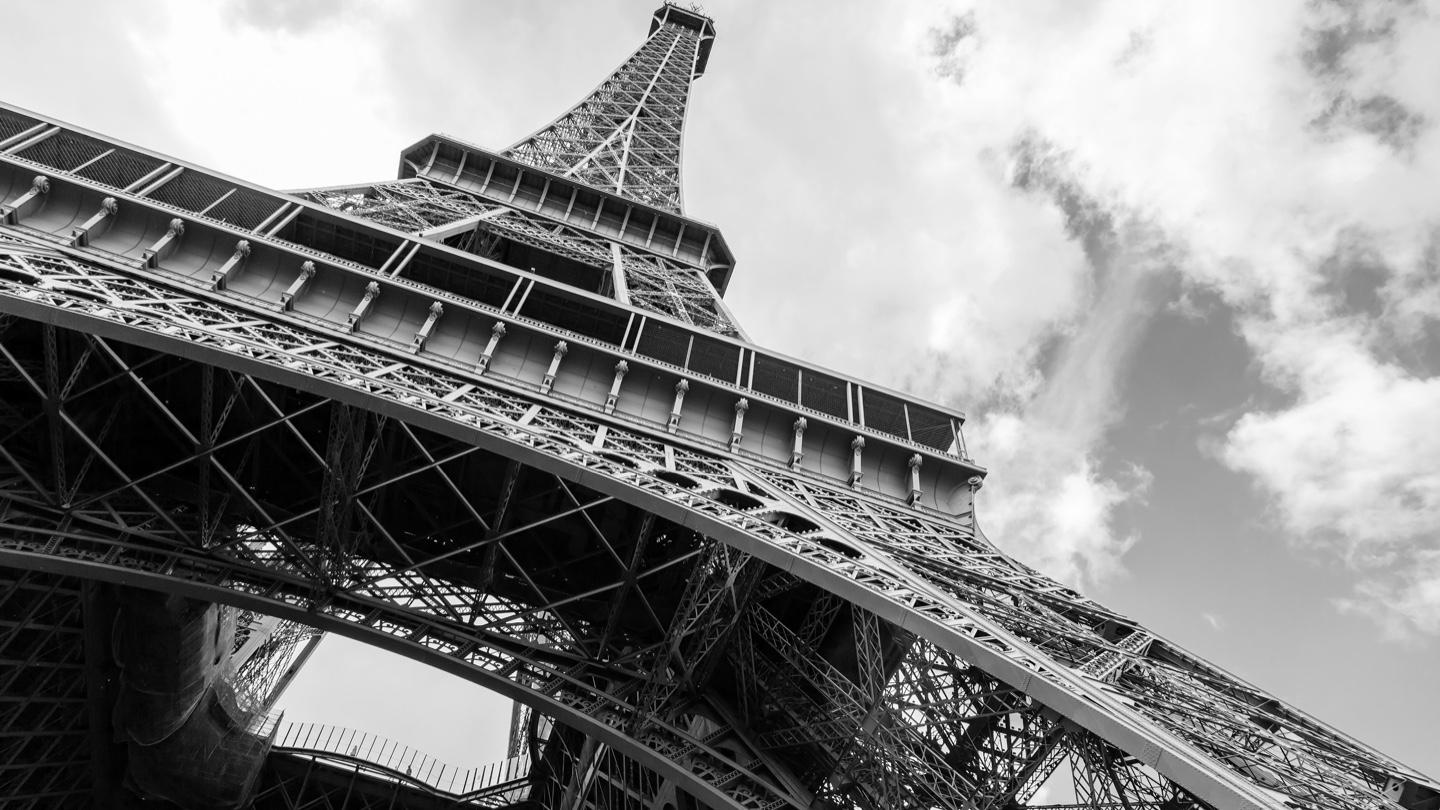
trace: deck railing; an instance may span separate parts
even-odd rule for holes
[[[465,769],[438,760],[418,750],[380,736],[334,725],[314,723],[289,723],[276,736],[273,749],[287,753],[317,755],[371,767],[393,778],[437,792],[474,801],[482,806],[488,806],[487,798],[503,798],[505,804],[521,799],[527,790],[530,761],[528,756],[520,756]]]

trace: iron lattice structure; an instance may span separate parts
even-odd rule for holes
[[[681,176],[681,147],[686,108],[693,79],[703,74],[714,37],[714,27],[707,18],[674,6],[660,8],[653,19],[649,36],[636,52],[585,99],[553,122],[508,149],[505,155],[558,176],[568,177],[678,214],[682,209]]]
[[[282,736],[263,766],[236,777],[257,807],[834,808],[1203,807],[1433,810],[1440,802],[1435,783],[1005,555],[978,530],[972,504],[986,472],[966,456],[959,413],[749,344],[719,300],[734,262],[717,230],[679,215],[679,135],[691,79],[701,72],[715,28],[699,13],[664,5],[645,44],[593,97],[504,155],[435,135],[403,151],[399,181],[283,195],[23,111],[0,106],[0,562],[10,569],[0,647],[11,668],[0,675],[7,779],[34,791],[29,806],[71,806],[77,794],[45,792],[84,768],[117,785],[117,763],[103,743],[104,673],[77,682],[53,674],[87,671],[57,639],[88,624],[72,605],[81,588],[118,585],[237,608],[246,628],[227,646],[255,663],[222,683],[277,683],[303,626],[346,635],[490,686],[530,710],[513,731],[516,763],[494,780],[412,773],[349,737]],[[88,728],[94,756],[73,758],[56,738]],[[664,295],[637,295],[638,267],[653,268]],[[216,763],[176,760],[177,780]],[[264,725],[243,739],[272,745],[276,729]],[[81,688],[93,711],[75,710]]]

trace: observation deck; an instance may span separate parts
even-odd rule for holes
[[[482,375],[490,384],[548,397],[606,420],[654,432],[711,452],[830,479],[918,507],[961,516],[970,513],[973,490],[985,471],[966,457],[962,433],[964,413],[768,350],[743,339],[720,335],[554,279],[97,135],[18,108],[0,105],[0,213],[4,222],[58,250],[170,288],[178,294],[294,324],[314,334],[316,345],[341,341],[368,345],[395,358],[391,373],[441,375],[455,391],[470,390]],[[566,215],[632,238],[663,239],[672,250],[729,277],[729,253],[715,229],[577,184],[568,184],[457,142],[432,139],[418,145],[402,165],[418,174],[441,172],[476,186],[475,193],[552,211],[564,205]],[[126,301],[107,301],[122,312]]]

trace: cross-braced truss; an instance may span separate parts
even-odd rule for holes
[[[709,21],[668,5],[657,12],[650,36],[641,47],[584,100],[552,123],[508,149],[507,156],[528,164],[677,213],[682,209],[680,166],[683,124],[692,79],[702,70],[703,48],[714,35]]]
[[[0,309],[18,314],[1,335],[0,562],[100,577],[124,577],[357,636],[474,678],[530,704],[555,728],[534,758],[565,748],[546,778],[574,807],[639,806],[678,789],[714,807],[1009,807],[1064,779],[1077,801],[1172,807],[1225,804],[1379,809],[1387,784],[1425,780],[1146,632],[1143,628],[1000,554],[964,519],[915,510],[766,461],[743,464],[666,440],[663,434],[602,424],[547,398],[392,362],[382,351],[201,303],[131,273],[116,272],[13,238],[0,259]]]
[[[492,260],[516,263],[508,244],[526,245],[566,259],[592,272],[568,277],[571,281],[681,322],[727,336],[740,333],[705,272],[673,257],[606,239],[603,235],[510,206],[490,202],[436,180],[408,179],[355,187],[303,191],[306,198],[348,214],[445,243]]]
[[[88,808],[91,795],[92,752],[88,737],[90,722],[85,672],[84,592],[89,585],[81,580],[38,573],[0,569],[0,793],[8,807],[25,808]]]

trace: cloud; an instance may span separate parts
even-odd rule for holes
[[[1215,614],[1207,612],[1202,612],[1201,617],[1211,628],[1212,630],[1217,632],[1223,629],[1224,624],[1220,617]]]
[[[930,54],[935,60],[935,72],[937,76],[959,82],[963,81],[969,54],[978,44],[974,12],[970,11],[953,17],[941,26],[931,28],[928,33]]]
[[[998,4],[978,3],[968,26],[986,33],[983,46],[966,55],[964,82],[949,89],[965,106],[999,110],[984,138],[1009,126],[1013,180],[1018,188],[1048,197],[1086,259],[1073,309],[1053,321],[1032,324],[1037,341],[1052,340],[1048,355],[1031,353],[1032,385],[1006,401],[1011,410],[980,417],[970,434],[999,472],[983,506],[1002,512],[998,543],[1017,535],[1064,568],[1110,570],[1134,538],[1114,527],[1124,505],[1142,498],[1145,489],[1094,476],[1106,457],[1106,436],[1125,400],[1112,386],[1154,309],[1154,288],[1134,280],[1178,274],[1183,297],[1202,295],[1229,309],[1272,396],[1256,397],[1220,437],[1207,438],[1230,468],[1248,477],[1268,500],[1277,527],[1296,544],[1333,551],[1357,578],[1345,609],[1375,618],[1393,633],[1435,633],[1433,556],[1440,539],[1440,440],[1433,428],[1440,405],[1440,274],[1437,269],[1440,204],[1431,182],[1440,166],[1434,48],[1438,21],[1417,3],[1321,2],[1248,5],[1243,30],[1231,25],[1240,4],[1084,4],[1038,20]],[[1060,482],[1088,482],[1091,544],[1064,539],[1042,496],[1003,490],[1017,469],[1039,475],[1032,492],[1069,492]],[[1046,471],[1006,443],[1009,435],[1058,446],[1059,470]],[[1153,269],[1125,277],[1125,267],[1136,260]],[[972,140],[955,116],[956,143]]]
[[[1440,635],[1440,549],[1417,550],[1404,556],[1404,566],[1391,575],[1363,579],[1356,587],[1354,596],[1337,601],[1340,610],[1367,616],[1378,624],[1387,640],[1411,644]]]
[[[304,34],[355,10],[357,4],[352,0],[305,0],[301,3],[290,0],[229,0],[222,13],[233,22],[260,29],[293,34]]]
[[[1309,329],[1295,328],[1253,338],[1264,345],[1266,362],[1286,376],[1281,384],[1298,393],[1298,402],[1281,410],[1245,413],[1231,429],[1224,453],[1226,463],[1253,476],[1271,494],[1283,525],[1302,542],[1335,544],[1353,564],[1387,563],[1403,546],[1433,542],[1440,523],[1440,433],[1435,430],[1440,409],[1440,378],[1418,378],[1366,351],[1358,325],[1344,331],[1338,322],[1328,321]]]

